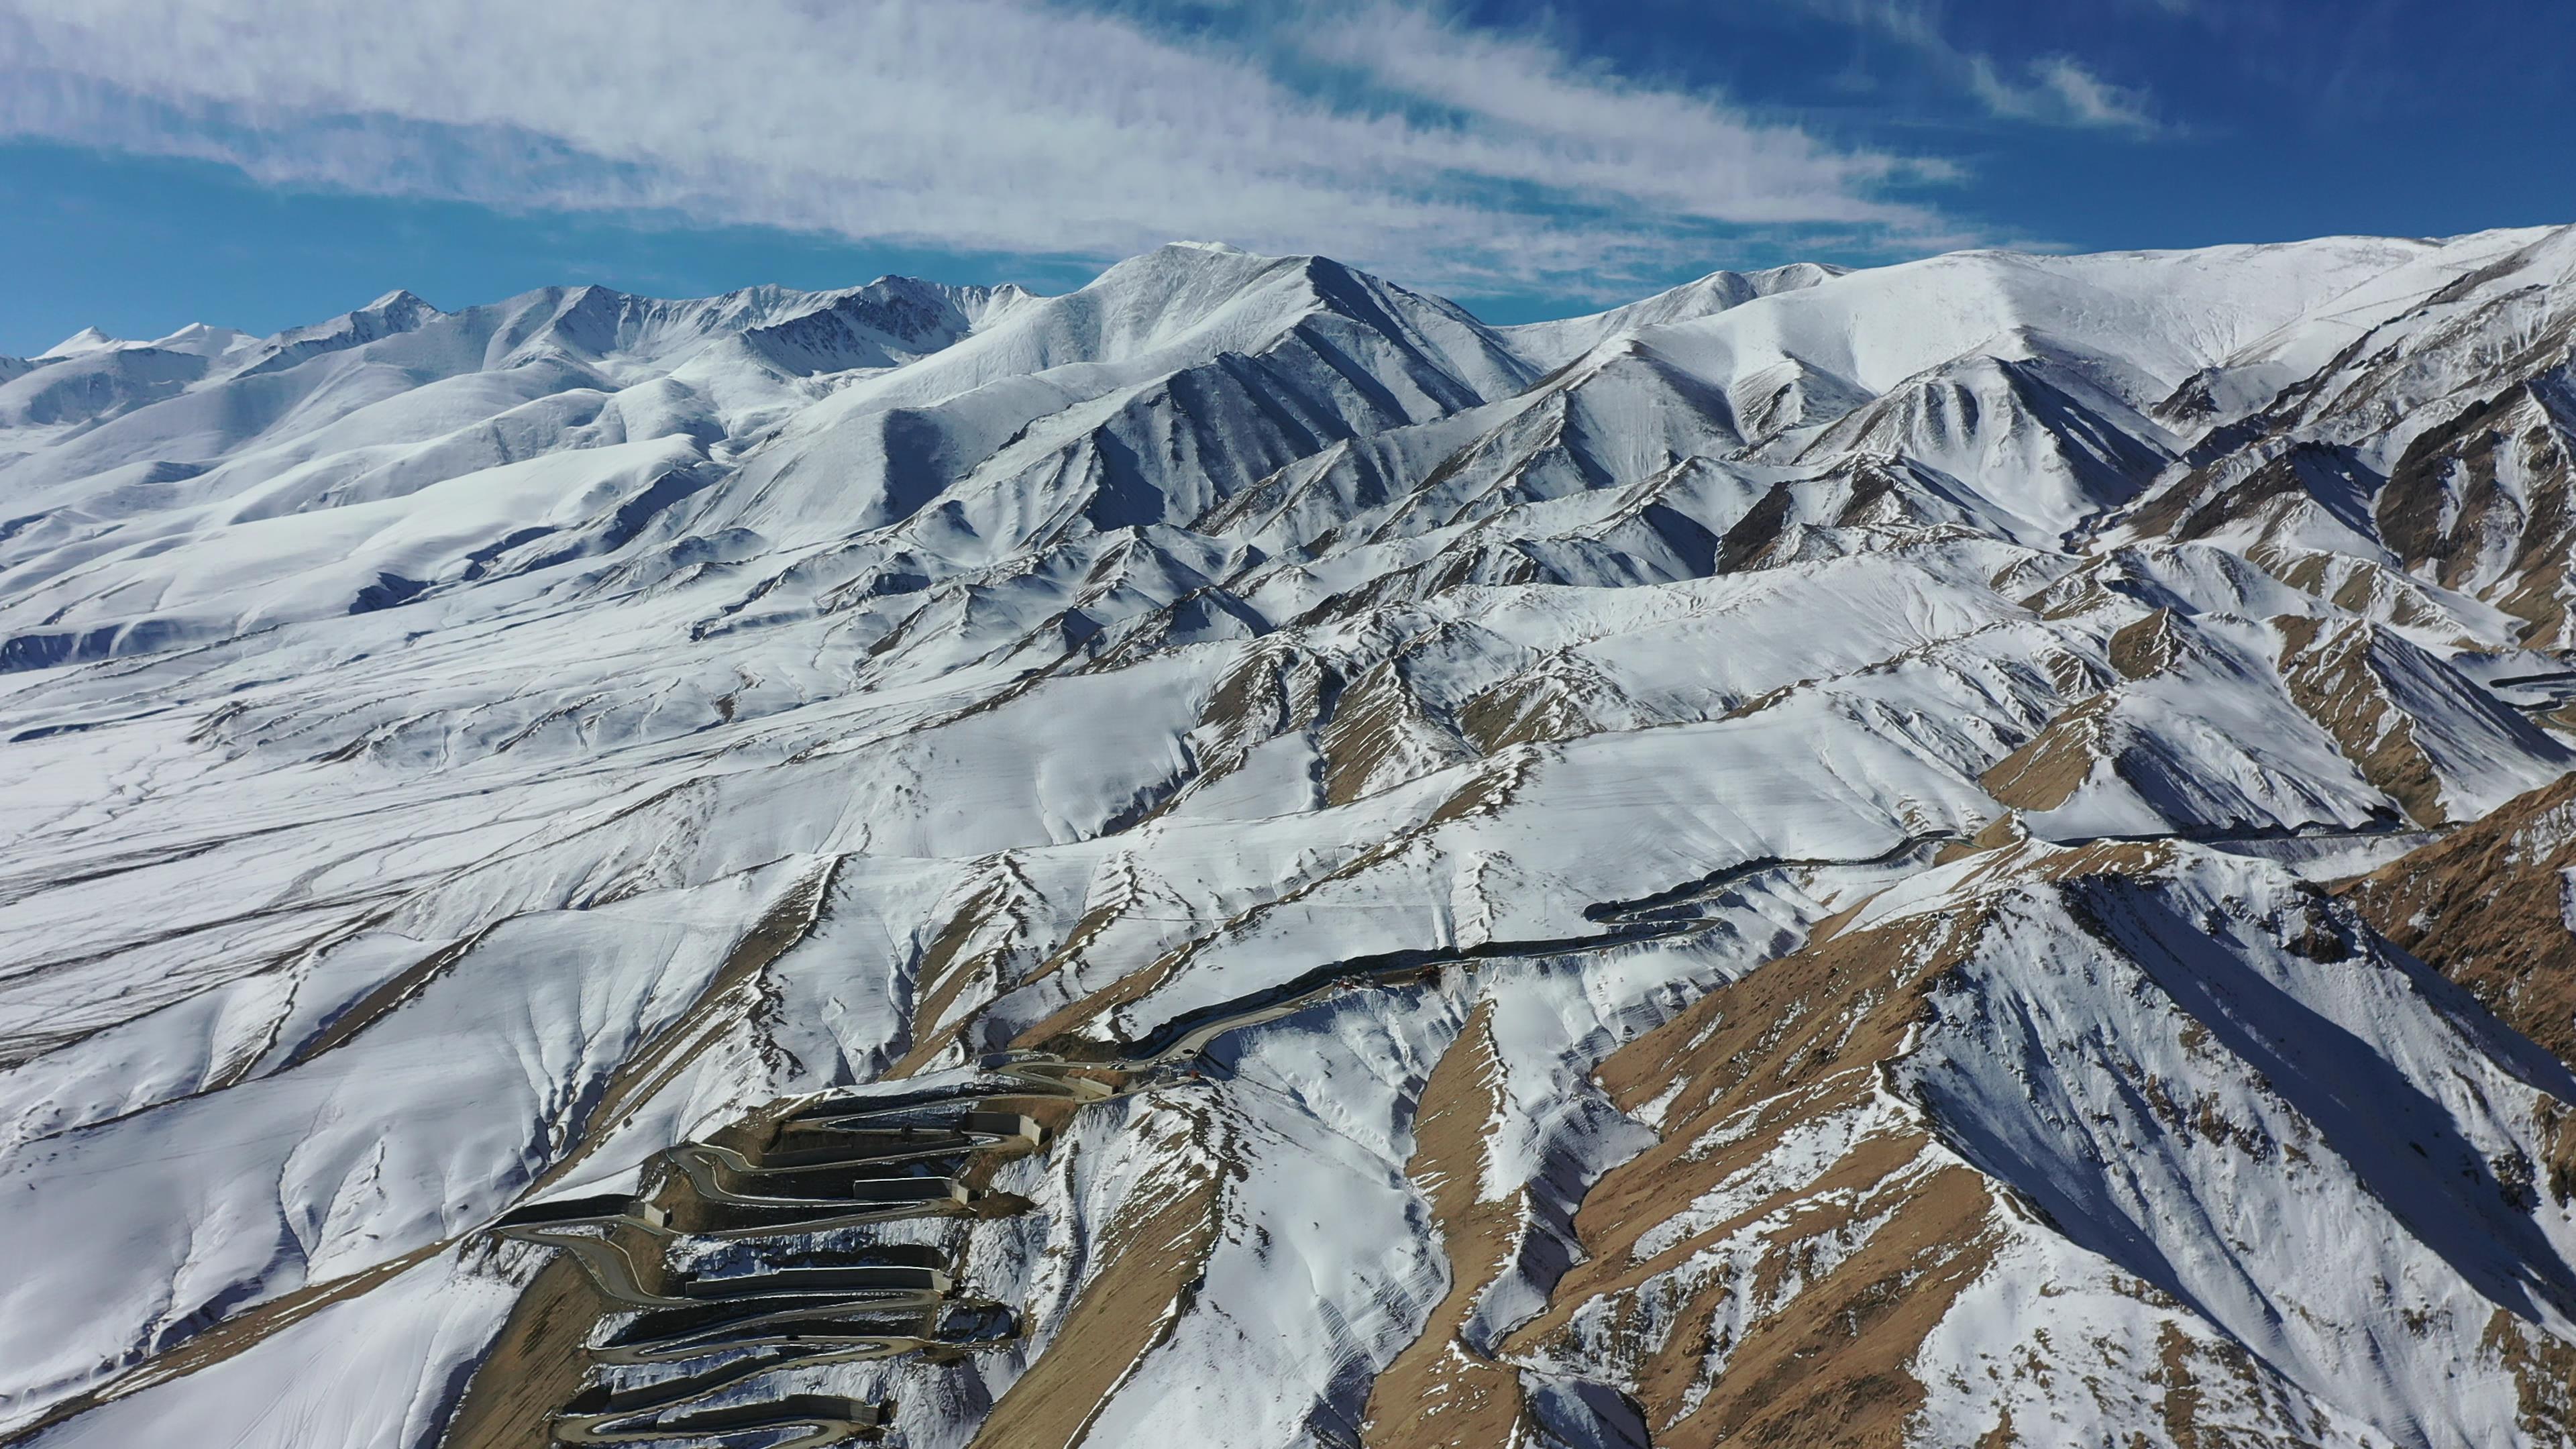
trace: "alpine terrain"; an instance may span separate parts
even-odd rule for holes
[[[409,292],[270,338],[198,326],[146,343],[88,333],[0,368],[0,1440],[22,1445],[513,1449],[586,1442],[998,1449],[1796,1446],[2441,1449],[2576,1442],[2576,228],[2069,257],[1975,251],[1879,269],[1725,272],[1602,315],[1510,328],[1329,260],[1177,243],[1060,297],[908,280],[673,302],[579,287],[446,312]]]

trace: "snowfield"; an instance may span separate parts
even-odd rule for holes
[[[1328,260],[1176,243],[1062,297],[912,281],[667,302],[578,287],[447,313],[406,292],[268,339],[197,325],[149,343],[84,334],[0,369],[0,1436],[28,1444],[531,1448],[636,1316],[586,1304],[573,1260],[490,1230],[533,1204],[686,1199],[664,1149],[769,1130],[784,1098],[1000,1100],[1052,1069],[1043,1150],[984,1162],[964,1210],[764,1247],[682,1224],[652,1251],[677,1281],[898,1244],[939,1257],[980,1346],[749,1369],[705,1403],[746,1415],[796,1394],[894,1407],[887,1441],[914,1446],[2240,1445],[2394,1449],[2576,1444],[2576,1094],[2564,778],[2576,763],[2576,228],[2077,257],[1971,252],[1879,269],[1724,273],[1599,316],[1510,328]]]

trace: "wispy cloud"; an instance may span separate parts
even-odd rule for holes
[[[1175,236],[1217,236],[1257,248],[1322,250],[1442,286],[1610,286],[1708,249],[1721,228],[1826,229],[1914,248],[1963,239],[1947,217],[1893,193],[1944,175],[1939,163],[1842,143],[1749,115],[1720,97],[1639,83],[1579,60],[1535,36],[1477,30],[1444,11],[1392,0],[1318,6],[1297,33],[1307,58],[1368,77],[1356,93],[1302,86],[1272,37],[1255,46],[1155,25],[1138,14],[1071,10],[1030,0],[619,0],[418,0],[388,8],[325,0],[14,0],[0,19],[0,132],[222,161],[274,182],[455,198],[516,208],[633,210],[985,252],[1115,257]]]
[[[2156,118],[2146,91],[2109,83],[2073,56],[2047,54],[2010,67],[1988,53],[1958,46],[1943,29],[1938,8],[1919,0],[1804,0],[1811,10],[1904,45],[1936,76],[1965,91],[1994,117],[2035,123],[2122,130],[2145,136],[2169,129]],[[2176,15],[2189,13],[2191,0],[2154,0],[2159,8]]]
[[[2036,58],[2025,65],[2021,82],[2006,79],[1991,59],[1982,55],[1968,57],[1971,90],[1990,112],[2000,117],[2149,132],[2163,129],[2148,109],[2143,92],[2106,83],[2073,58],[2061,55]]]

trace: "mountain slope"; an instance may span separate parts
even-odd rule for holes
[[[91,336],[0,369],[0,1423],[32,1444],[544,1445],[553,1421],[760,1430],[871,1421],[905,1445],[1778,1443],[2464,1446],[2576,1439],[2576,1173],[2558,914],[2571,671],[2561,636],[2571,231],[2079,257],[1968,253],[1883,269],[1725,273],[1599,316],[1511,329],[1331,261],[1177,243],[1058,298],[907,280],[668,302],[579,287],[445,313],[407,292],[269,339],[198,328],[143,344]],[[813,1229],[851,1191],[898,1207]]]

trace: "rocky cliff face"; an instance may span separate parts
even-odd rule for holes
[[[565,1433],[954,1445],[2540,1445],[2576,1442],[2576,1147],[2565,628],[2576,231],[2081,257],[1971,253],[1873,271],[1724,274],[1599,317],[1510,329],[1329,261],[1172,246],[1060,298],[907,282],[676,302],[556,289],[450,314],[406,293],[281,337],[87,338],[0,374],[0,1426],[37,1444],[538,1445]]]

